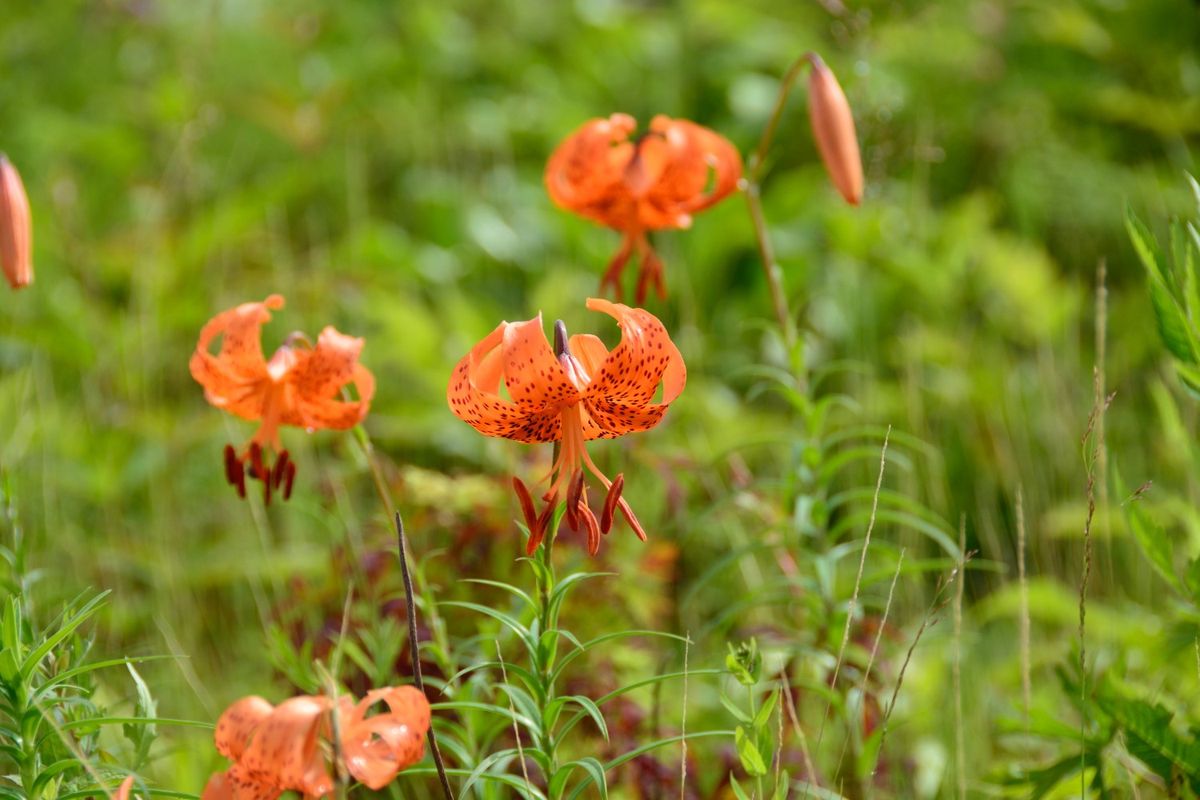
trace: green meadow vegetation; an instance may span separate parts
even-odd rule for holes
[[[335,769],[337,797],[728,799],[1200,796],[1200,188],[1200,6],[1189,0],[818,0],[619,0],[414,2],[6,0],[0,5],[0,148],[21,172],[33,216],[35,282],[0,297],[0,800],[111,797],[128,774],[136,796],[195,799],[230,761],[213,746],[216,720],[239,697],[345,696],[411,683],[420,664],[446,780],[429,753],[378,791]],[[810,128],[805,71],[789,94],[756,181],[695,216],[691,229],[652,231],[669,295],[645,300],[687,362],[687,386],[654,428],[587,446],[599,470],[617,476],[648,537],[642,543],[619,516],[593,557],[559,505],[546,544],[526,558],[527,523],[511,479],[529,484],[540,513],[553,448],[485,437],[451,413],[446,394],[456,364],[501,322],[535,317],[618,344],[612,319],[585,309],[622,235],[554,205],[542,180],[548,157],[585,121],[623,111],[646,127],[656,114],[694,121],[729,139],[750,168],[790,65],[812,50],[835,72],[853,110],[867,189],[854,207],[832,186]],[[219,312],[278,293],[288,301],[262,330],[267,357],[296,330],[314,339],[327,324],[365,341],[359,359],[377,383],[368,416],[352,430],[281,429],[296,475],[290,500],[227,485],[222,448],[242,448],[258,427],[211,406],[188,368],[202,327]],[[781,328],[759,242],[772,244],[789,324]],[[402,516],[414,591],[406,595],[393,512]],[[343,750],[325,730],[320,751],[337,765]],[[607,495],[591,478],[597,517]]]

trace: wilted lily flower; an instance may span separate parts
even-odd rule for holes
[[[601,535],[610,531],[616,509],[620,510],[636,534],[644,541],[645,532],[621,493],[625,482],[622,475],[610,481],[596,466],[586,451],[585,441],[654,428],[686,385],[686,370],[682,357],[659,319],[643,310],[595,298],[587,300],[587,308],[608,314],[618,321],[623,338],[611,353],[597,336],[585,334],[568,337],[563,322],[556,322],[553,350],[543,331],[541,314],[528,321],[500,324],[458,363],[447,390],[451,411],[485,435],[529,443],[556,442],[560,446],[543,499],[547,507],[537,515],[529,491],[517,477],[513,480],[531,536],[526,549],[531,555],[541,542],[558,499],[565,497],[567,521],[574,529],[587,529],[589,553],[597,553]],[[588,505],[584,466],[608,489],[599,521]],[[663,393],[660,402],[653,401],[661,383]],[[508,398],[500,394],[502,383]]]
[[[22,181],[16,169],[4,155],[0,153],[0,265],[8,282],[13,289],[21,289],[33,281],[32,251],[32,227],[29,203]]]
[[[818,149],[834,186],[849,204],[858,205],[862,198],[864,181],[859,147],[853,118],[848,101],[836,78],[817,54],[810,52],[809,101],[810,120]]]
[[[246,697],[232,704],[219,718],[214,738],[218,751],[235,763],[226,771],[213,774],[205,788],[201,800],[272,800],[290,789],[312,799],[329,795],[336,789],[331,767],[337,772],[345,771],[372,790],[379,790],[393,780],[400,771],[419,762],[424,756],[424,738],[431,721],[431,709],[423,693],[410,686],[371,690],[357,705],[351,697],[297,696],[275,706],[260,697]],[[367,716],[381,702],[387,710]],[[331,756],[336,756],[340,764],[331,764]],[[336,729],[337,743],[332,742]]]
[[[264,501],[269,503],[273,490],[282,490],[285,501],[290,496],[296,468],[279,439],[279,426],[290,425],[312,431],[323,429],[350,429],[367,415],[374,390],[374,377],[358,360],[364,340],[342,334],[329,325],[322,331],[314,347],[302,333],[292,333],[267,361],[261,347],[261,326],[271,318],[270,310],[283,308],[284,298],[273,294],[264,301],[245,303],[217,315],[204,326],[189,366],[192,375],[204,388],[207,402],[245,419],[262,422],[260,427],[240,454],[230,445],[225,446],[225,476],[244,498],[247,463],[250,477],[262,481]],[[359,400],[347,401],[337,399],[342,388],[353,383]],[[210,353],[210,346],[219,335],[222,339],[219,354]],[[269,451],[279,454],[272,466]]]
[[[624,237],[601,282],[601,290],[611,285],[618,300],[621,296],[620,275],[635,249],[642,258],[635,302],[642,305],[651,284],[662,299],[666,294],[662,264],[646,237],[649,230],[689,228],[693,214],[715,204],[735,189],[743,169],[737,148],[714,131],[691,122],[656,115],[645,134],[630,140],[637,126],[632,116],[615,114],[606,119],[592,119],[566,138],[549,158],[544,178],[549,195],[558,206],[622,232]]]

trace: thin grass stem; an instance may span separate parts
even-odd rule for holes
[[[405,593],[410,653],[415,687],[424,693],[424,685],[420,663],[419,640],[416,617],[416,609],[412,579],[406,554],[407,546],[403,523],[400,513],[396,512],[394,516],[397,539],[397,547]],[[426,734],[444,796],[448,800],[454,800],[454,794],[450,786],[432,722]]]

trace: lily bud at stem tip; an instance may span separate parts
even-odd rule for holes
[[[832,183],[849,204],[859,205],[863,193],[863,171],[854,122],[848,101],[836,78],[817,54],[811,53],[808,58],[811,65],[809,80],[809,108],[814,137]]]
[[[20,289],[33,281],[32,257],[32,229],[29,203],[20,177],[16,169],[4,155],[0,153],[0,265],[12,289]]]

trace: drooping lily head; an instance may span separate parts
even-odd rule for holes
[[[430,725],[431,709],[423,693],[410,686],[373,690],[356,704],[351,697],[297,696],[275,706],[258,696],[245,697],[231,705],[219,718],[214,738],[218,751],[233,762],[228,770],[214,774],[206,786],[201,800],[273,800],[285,791],[294,790],[311,799],[331,795],[336,787],[329,766],[339,767],[373,790],[382,789],[401,771],[421,761],[424,753],[424,737]],[[331,751],[339,756],[342,764],[331,766]],[[338,734],[336,748],[329,747],[335,729]],[[368,716],[380,704],[386,709]]]
[[[608,118],[590,120],[561,142],[547,163],[544,179],[550,198],[561,207],[624,233],[622,243],[601,282],[601,290],[610,285],[620,300],[620,274],[636,248],[642,259],[635,300],[641,305],[651,284],[662,299],[666,293],[662,264],[645,235],[650,230],[688,228],[694,214],[720,201],[737,187],[743,168],[737,148],[714,131],[691,122],[661,115],[654,117],[647,132],[633,139],[637,122],[627,114],[614,114]]]
[[[523,322],[502,322],[458,363],[448,387],[448,402],[453,413],[485,435],[529,443],[557,443],[558,449],[543,498],[547,507],[537,515],[529,491],[519,479],[513,480],[531,536],[526,549],[531,553],[539,546],[558,500],[565,497],[568,525],[587,532],[589,552],[596,554],[601,536],[610,530],[617,509],[644,541],[645,531],[622,496],[623,476],[610,481],[596,466],[586,451],[585,442],[649,429],[657,425],[686,384],[686,370],[682,357],[661,322],[649,312],[601,299],[588,299],[587,308],[611,315],[621,328],[621,342],[610,351],[597,336],[587,334],[568,336],[563,322],[556,323],[553,348],[545,335],[541,315]],[[600,519],[588,507],[584,467],[608,489]]]
[[[228,444],[225,449],[226,478],[244,498],[246,474],[263,482],[264,500],[269,503],[272,491],[282,491],[285,499],[290,496],[296,466],[280,443],[279,428],[285,424],[313,431],[323,429],[350,429],[367,415],[374,390],[374,376],[358,362],[364,339],[348,336],[327,325],[314,347],[303,334],[292,333],[268,361],[261,348],[261,328],[284,303],[282,296],[272,294],[262,302],[248,302],[218,314],[204,326],[189,365],[192,376],[203,386],[208,403],[245,419],[261,422],[260,427],[240,453]],[[342,388],[353,383],[358,400],[339,399]],[[217,337],[221,337],[220,350],[214,354],[210,348]],[[271,452],[277,455],[272,465]]]

